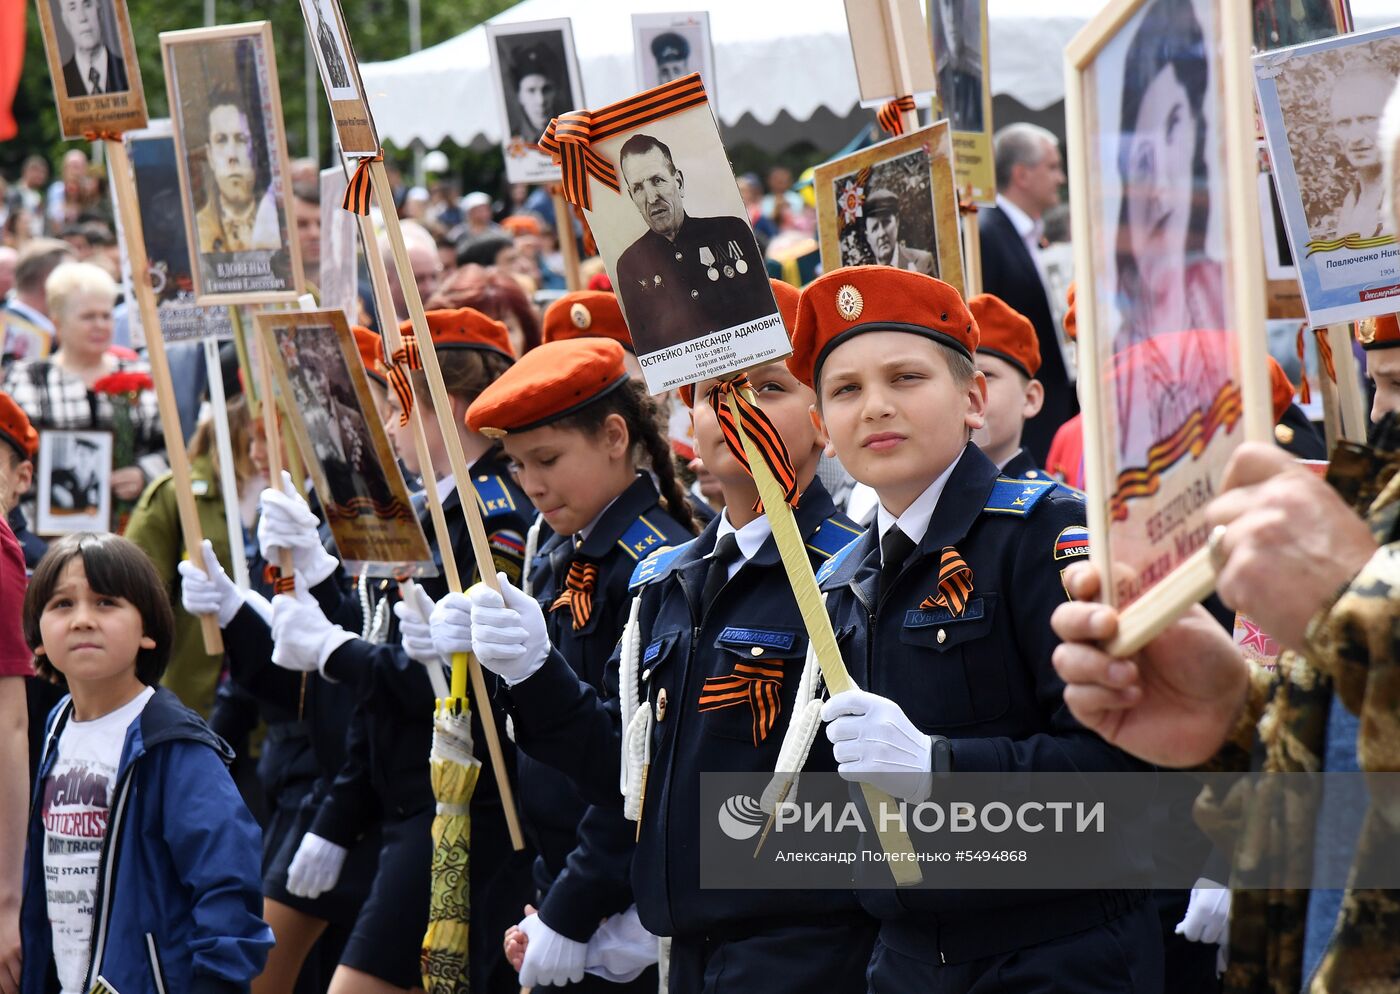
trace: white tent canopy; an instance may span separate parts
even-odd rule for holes
[[[859,102],[842,0],[609,0],[581,5],[574,0],[524,0],[491,20],[506,23],[571,16],[588,106],[599,107],[636,92],[631,14],[708,9],[715,52],[717,111],[722,124],[732,127],[748,122],[767,126],[783,115],[800,122],[822,113],[845,118]],[[440,44],[396,60],[361,67],[380,136],[402,147],[417,139],[430,148],[449,138],[460,145],[500,142],[501,130],[495,106],[484,27],[479,26]],[[993,90],[1037,111],[1061,101],[1064,92],[1062,48],[1103,4],[1104,0],[989,0]],[[1364,29],[1400,20],[1400,0],[1351,0],[1357,27]]]

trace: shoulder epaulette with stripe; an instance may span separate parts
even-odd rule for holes
[[[624,532],[617,542],[618,546],[635,561],[643,560],[654,551],[668,545],[667,534],[649,522],[643,514],[637,518]]]
[[[816,580],[819,584],[823,582],[836,572],[855,547],[859,544],[862,535],[858,535],[831,555],[827,560],[816,572]]]
[[[984,512],[1024,517],[1029,514],[1038,501],[1058,485],[1054,480],[1013,479],[1004,477],[998,477],[984,507]]]
[[[667,573],[671,565],[693,542],[687,542],[673,547],[663,547],[645,558],[635,566],[629,582],[629,589],[635,589],[661,577]]]
[[[835,515],[824,520],[806,540],[808,550],[820,557],[823,561],[827,560],[862,534],[862,529],[840,516]]]
[[[472,477],[472,483],[475,489],[485,517],[518,511],[518,507],[506,483],[500,476],[484,474],[479,474]]]

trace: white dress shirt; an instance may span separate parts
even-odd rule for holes
[[[897,525],[903,534],[917,546],[922,540],[928,529],[931,518],[948,480],[962,457],[962,452],[909,506],[903,513],[897,516],[889,511],[881,504],[877,510],[877,525],[879,535],[882,541],[890,528]]]
[[[89,94],[99,94],[105,92],[107,82],[109,65],[107,49],[101,46],[97,51],[97,58],[92,58],[87,51],[74,51],[77,71],[85,86],[89,88]],[[89,73],[94,68],[97,73],[96,89],[92,88],[93,84],[89,77]]]
[[[770,523],[765,515],[760,515],[741,528],[736,529],[730,521],[726,510],[721,513],[716,539],[716,548],[721,538],[728,534],[734,535],[741,556],[729,564],[728,579],[732,579],[742,566],[758,552],[772,532]],[[713,551],[706,559],[713,557]]]

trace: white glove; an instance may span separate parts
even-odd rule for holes
[[[442,666],[442,659],[435,648],[427,619],[433,610],[433,602],[423,589],[415,584],[412,588],[412,597],[394,603],[394,613],[398,619],[402,647],[409,658],[426,665]]]
[[[482,583],[475,584],[467,593],[471,603],[472,649],[481,666],[502,677],[511,687],[525,680],[540,668],[546,660],[550,646],[544,614],[538,602],[512,585],[503,573],[498,573],[501,594]]]
[[[307,899],[315,899],[336,885],[347,855],[347,849],[307,831],[303,837],[288,869],[286,888],[289,893]]]
[[[473,650],[471,616],[473,604],[465,593],[449,593],[434,606],[429,619],[433,643],[436,650],[443,658],[450,659],[455,653],[468,653]]]
[[[1175,933],[1184,936],[1188,941],[1219,944],[1217,959],[1217,973],[1223,973],[1228,961],[1228,931],[1231,891],[1227,888],[1206,878],[1199,878],[1192,890],[1185,915],[1175,928]]]
[[[577,983],[583,979],[588,945],[568,938],[556,932],[543,922],[537,914],[530,914],[517,925],[529,937],[519,976],[521,988],[561,986],[567,983]]]
[[[284,470],[282,474],[282,491],[266,488],[261,495],[261,513],[257,528],[260,552],[268,563],[276,563],[279,559],[277,550],[285,549],[292,552],[295,570],[306,578],[308,588],[317,586],[333,573],[338,563],[337,559],[326,551],[319,536],[317,518],[293,487],[290,475]]]
[[[215,615],[221,628],[228,625],[244,603],[243,593],[226,574],[213,550],[211,540],[205,539],[200,547],[204,570],[187,560],[180,562],[177,567],[181,580],[181,602],[185,611],[192,615]]]
[[[870,783],[896,798],[919,802],[929,798],[932,784],[932,738],[917,729],[894,701],[855,688],[835,695],[822,707],[821,718],[828,723],[826,733],[832,744],[840,775],[846,780]]]
[[[602,977],[612,983],[629,983],[649,966],[658,962],[658,939],[641,925],[635,904],[624,912],[610,917],[598,928],[587,943],[586,972]]]
[[[319,671],[335,649],[356,637],[328,620],[314,599],[307,593],[302,575],[297,574],[294,594],[279,594],[273,598],[272,636],[274,641],[272,660],[274,664],[285,669],[303,672]]]

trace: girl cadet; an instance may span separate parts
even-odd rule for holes
[[[378,814],[383,838],[378,871],[329,989],[334,994],[416,988],[421,982],[419,951],[427,920],[431,853],[430,827],[435,808],[428,770],[434,696],[425,666],[442,664],[428,643],[425,621],[420,644],[413,640],[414,613],[402,602],[394,606],[401,625],[390,630],[386,645],[363,640],[327,618],[347,617],[340,586],[326,578],[306,594],[280,594],[273,602],[274,663],[356,686],[360,704],[347,732],[348,758],[292,859],[288,878],[301,878],[302,896],[315,897],[336,882],[348,849]],[[462,424],[467,406],[513,361],[505,326],[469,308],[426,313],[459,436],[481,506],[496,570],[520,577],[524,537],[532,517],[523,493],[512,483],[497,443]],[[528,896],[529,854],[512,852],[494,771],[483,769],[471,801],[471,979],[473,991],[518,990],[497,939]],[[304,504],[289,494],[267,491],[260,540],[271,562],[278,548],[292,548],[299,574],[318,560],[313,517]],[[424,410],[428,457],[420,464],[400,413],[411,395],[391,392],[388,432],[407,468],[431,480],[433,468],[450,465],[434,411]],[[474,556],[452,475],[436,478],[456,559],[469,581]],[[407,345],[391,380],[401,371],[413,380],[414,396],[428,398],[427,382]],[[421,582],[429,597],[442,597],[447,591],[440,573]],[[481,743],[480,709],[491,703],[473,700],[472,734]],[[507,767],[500,775],[514,777],[514,749],[502,735]],[[420,518],[440,565],[435,534],[425,510]]]
[[[697,846],[683,842],[711,812],[702,812],[697,788],[702,772],[772,773],[782,754],[812,749],[806,768],[834,770],[830,748],[816,734],[813,710],[819,684],[814,663],[807,662],[807,635],[751,476],[727,446],[714,405],[722,399],[718,380],[681,391],[691,408],[699,454],[724,487],[726,509],[694,542],[650,556],[633,574],[629,622],[621,645],[610,659],[609,686],[617,679],[623,704],[606,700],[572,674],[559,653],[548,652],[537,608],[513,591],[507,591],[507,608],[493,607],[484,591],[445,600],[433,614],[435,644],[441,649],[462,647],[463,614],[469,609],[481,661],[507,679],[520,749],[567,772],[590,801],[640,818],[632,877],[636,906],[631,912],[652,934],[671,936],[669,989],[674,994],[733,989],[789,994],[811,991],[860,992],[876,929],[849,890],[727,890],[702,887]],[[858,536],[815,476],[824,443],[808,414],[814,396],[778,361],[748,374],[760,406],[791,454],[800,499],[794,515],[814,567]],[[619,797],[617,771],[596,762],[597,755],[621,755],[624,738],[632,755],[649,757],[648,773],[624,759],[626,797]],[[797,291],[775,282],[774,293],[787,324],[796,310]],[[535,632],[526,654],[511,629]],[[649,952],[636,942],[627,951],[642,963]],[[590,966],[602,949],[589,949]]]
[[[551,342],[533,350],[474,401],[466,414],[470,427],[501,438],[518,480],[551,532],[532,561],[529,582],[551,641],[578,679],[601,691],[604,669],[628,615],[627,583],[637,563],[654,550],[688,541],[693,536],[689,506],[676,477],[666,437],[642,385],[629,378],[621,345],[611,338],[595,337]],[[540,854],[535,863],[537,913],[529,906],[519,927],[532,937],[519,975],[522,987],[557,985],[576,991],[619,989],[584,973],[586,943],[604,918],[625,911],[633,902],[628,882],[633,833],[616,811],[607,812],[589,839],[580,839],[579,826],[589,805],[565,776],[523,752],[518,756],[521,798],[526,824]],[[621,325],[618,308],[560,301],[550,308],[596,315],[599,326],[609,319]],[[656,977],[643,975],[625,989],[655,990]],[[639,471],[643,455],[652,472]]]

